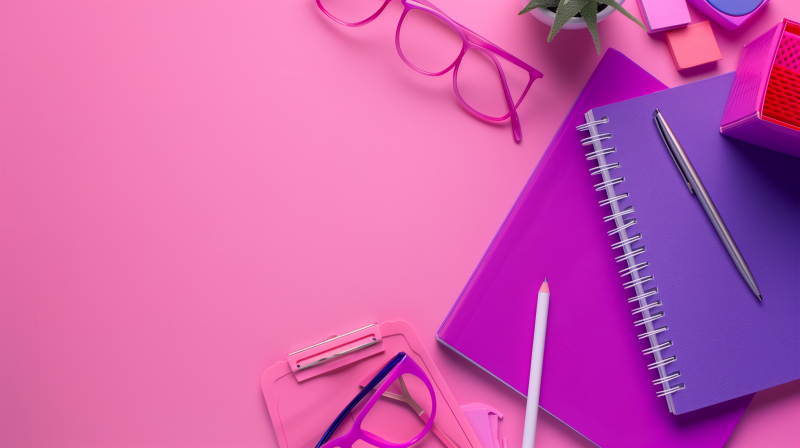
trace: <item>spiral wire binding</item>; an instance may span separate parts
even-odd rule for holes
[[[649,262],[643,262],[633,266],[623,269],[619,271],[621,278],[627,275],[631,275],[633,273],[645,268],[645,267],[649,266]],[[630,238],[623,241],[630,242],[628,241],[639,239],[637,238]],[[628,242],[624,244],[629,244]]]
[[[664,314],[664,312],[658,312],[660,313],[653,314],[649,316],[634,322],[634,325],[637,326],[643,325],[649,323],[651,323],[658,319],[662,318]]]
[[[663,305],[661,299],[649,303],[648,298],[655,296],[659,292],[657,287],[645,288],[654,279],[654,275],[639,275],[639,271],[648,267],[649,263],[635,258],[645,253],[645,245],[634,249],[631,245],[644,239],[641,234],[629,236],[627,232],[637,224],[637,218],[623,219],[635,212],[631,205],[621,210],[618,202],[629,197],[629,193],[616,193],[614,187],[623,185],[625,177],[612,178],[610,171],[620,168],[620,162],[608,162],[605,157],[616,152],[617,148],[603,148],[603,141],[613,138],[611,133],[600,133],[597,128],[609,122],[608,116],[595,121],[593,112],[589,111],[586,115],[586,123],[577,126],[577,131],[588,131],[591,136],[581,139],[582,146],[592,146],[593,150],[585,155],[587,161],[597,160],[597,166],[590,169],[590,175],[601,175],[602,181],[594,185],[595,191],[605,191],[608,197],[598,202],[601,207],[610,206],[612,213],[604,217],[604,222],[613,221],[617,226],[608,232],[609,236],[618,235],[619,241],[611,245],[612,249],[623,249],[623,255],[615,257],[615,262],[625,262],[627,266],[619,271],[621,277],[630,276],[630,280],[623,283],[624,288],[633,290],[637,293],[627,301],[639,305],[631,311],[633,315],[641,313],[641,319],[634,321],[634,326],[644,326],[646,331],[638,336],[639,339],[648,339],[650,347],[642,351],[644,355],[653,355],[655,360],[646,366],[650,370],[658,370],[659,378],[652,383],[663,388],[655,395],[666,398],[671,413],[676,413],[671,395],[685,388],[685,383],[670,385],[671,381],[681,378],[680,371],[668,372],[665,368],[677,360],[677,356],[664,357],[660,352],[673,346],[673,341],[669,340],[660,343],[656,336],[668,330],[667,326],[655,327],[654,323],[664,317],[664,311],[655,311]]]
[[[672,340],[670,340],[666,342],[655,347],[652,347],[648,349],[642,350],[643,354],[650,354],[664,349],[668,347],[672,346]]]
[[[615,261],[618,262],[625,260],[632,259],[632,258],[645,252],[645,247],[643,246],[631,252],[622,255],[615,258]]]
[[[600,191],[605,190],[612,186],[622,183],[626,179],[622,178],[619,178],[615,179],[610,179],[594,185],[596,191]]]
[[[620,164],[618,163],[611,163],[613,164],[600,165],[597,167],[593,168],[590,170],[590,174],[593,175],[602,174],[602,173],[610,170],[613,169],[619,168]]]
[[[623,285],[626,289],[634,287],[643,284],[652,280],[653,280],[654,276],[649,276],[643,277],[636,279],[632,280],[623,284]]]
[[[668,328],[665,326],[654,330],[638,335],[638,339],[650,338],[651,337],[662,332],[666,331]]]
[[[616,148],[606,148],[599,151],[595,151],[588,153],[585,155],[587,160],[593,160],[601,156],[607,155],[616,152]]]
[[[628,193],[623,193],[623,194],[607,199],[599,201],[599,204],[602,206],[611,204],[620,200],[628,197]]]
[[[660,300],[655,302],[632,310],[632,314],[640,313],[645,310],[654,308],[662,305],[662,303]]]
[[[638,234],[626,239],[612,245],[612,249],[616,249],[640,240],[641,238],[641,234]]]
[[[662,384],[677,378],[680,376],[680,372],[678,371],[666,377],[657,379],[658,380],[653,380],[653,384],[656,385]]]
[[[652,288],[646,291],[645,291],[641,294],[629,299],[629,303],[634,301],[638,301],[647,298],[645,297],[649,297],[658,293],[658,289],[656,288]]]
[[[661,367],[662,367],[675,361],[677,356],[673,356],[668,358],[657,361],[648,365],[648,369],[655,369]]]
[[[630,206],[625,209],[617,213],[604,217],[604,222],[611,221],[609,220],[614,220],[618,217],[634,212],[634,210],[632,206]]]

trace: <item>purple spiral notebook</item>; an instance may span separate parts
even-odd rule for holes
[[[607,232],[615,227],[601,218],[609,213],[597,203],[604,198],[591,187],[596,182],[587,172],[592,165],[583,154],[592,150],[579,142],[587,133],[576,131],[588,109],[663,90],[667,87],[619,52],[609,48],[586,85],[436,336],[439,340],[524,396],[527,390],[537,292],[544,277],[548,278],[552,293],[549,312],[540,406],[600,447],[723,447],[750,401],[751,395],[681,416],[670,415],[663,398],[658,398],[651,381],[659,379],[657,372],[647,369],[648,357],[641,353],[650,347],[646,340],[638,340],[627,292],[623,284]]]
[[[667,395],[672,413],[681,414],[746,395],[800,378],[800,158],[762,148],[720,134],[719,127],[735,74],[731,73],[645,96],[593,109],[586,114],[587,126],[597,158],[591,165],[599,190],[597,194],[610,200],[606,210],[619,230],[607,240],[617,243],[614,255],[621,269],[628,268],[624,276],[633,304],[641,333],[655,351],[649,367],[659,372],[661,395]],[[741,276],[697,198],[691,194],[666,147],[653,120],[654,109],[660,110],[685,150],[755,278],[764,299],[760,303]]]

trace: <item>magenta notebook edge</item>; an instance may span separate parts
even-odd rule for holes
[[[617,276],[609,243],[600,234],[612,228],[602,221],[601,210],[596,204],[603,196],[594,192],[583,154],[589,151],[577,144],[581,136],[573,127],[583,122],[583,112],[596,107],[666,89],[664,85],[616,50],[608,50],[570,111],[437,334],[437,340],[523,395],[526,391],[536,296],[541,277],[547,276],[553,287],[540,407],[599,446],[723,446],[751,400],[752,395],[678,417],[670,415],[665,400],[656,397],[650,381],[658,377],[646,369],[646,357],[636,354],[648,345],[637,339],[624,291]],[[561,267],[548,270],[545,265]]]
[[[530,188],[540,169],[545,163],[552,151],[556,141],[562,137],[562,135],[569,126],[570,122],[575,120],[575,117],[582,117],[585,112],[593,108],[667,89],[668,87],[633,62],[622,53],[613,48],[609,48],[592,74],[551,141],[522,190],[509,212],[504,219],[503,223],[488,247],[453,306],[437,331],[436,339],[445,342],[439,338],[439,333],[446,324],[457,304],[472,281],[484,260],[504,228],[510,217],[517,207],[521,199]],[[636,94],[627,95],[623,94],[617,95],[612,94],[613,98],[593,106],[592,100],[588,96],[592,94],[590,87],[595,79],[601,77],[597,74],[613,61],[620,58],[649,77],[650,82],[660,84],[659,88],[650,90],[648,89]],[[581,100],[591,104],[581,104]]]
[[[437,332],[436,340],[440,343],[465,359],[494,378],[510,388],[524,397],[526,397],[526,395],[507,383],[497,376],[456,349],[440,338]],[[543,410],[559,421],[585,437],[585,436],[567,423],[543,407],[538,406]],[[587,438],[588,441],[594,443],[592,440]]]

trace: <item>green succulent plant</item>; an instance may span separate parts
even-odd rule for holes
[[[518,15],[524,14],[536,8],[556,8],[556,15],[554,23],[550,31],[547,41],[550,42],[566,23],[578,13],[582,15],[593,38],[598,54],[600,54],[600,48],[597,24],[597,14],[599,4],[605,4],[617,10],[646,30],[645,26],[618,3],[614,0],[531,0],[528,4]]]

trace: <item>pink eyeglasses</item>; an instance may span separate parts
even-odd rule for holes
[[[420,73],[430,76],[440,76],[454,68],[453,85],[456,97],[465,109],[479,118],[491,121],[501,121],[511,117],[513,136],[517,142],[521,141],[521,130],[517,109],[535,80],[543,76],[539,71],[498,47],[474,32],[454,21],[427,0],[401,0],[404,7],[395,36],[396,47],[401,58],[408,66]],[[381,14],[391,0],[315,0],[319,7],[328,17],[340,24],[355,27],[370,23]],[[499,57],[525,71],[521,85],[526,85],[515,102]],[[481,64],[485,72],[487,66],[498,74],[502,90],[492,89],[485,77],[479,82],[472,83]]]
[[[436,414],[436,396],[431,382],[416,362],[404,352],[399,352],[381,368],[378,372],[336,418],[317,444],[315,448],[351,448],[360,441],[370,446],[378,448],[408,448],[420,441],[435,426],[434,421]],[[363,429],[362,424],[381,398],[397,380],[401,386],[404,396],[419,409],[415,409],[419,417],[425,421],[425,425],[414,435],[401,442],[392,442]],[[420,387],[416,388],[417,398],[427,398],[430,405],[427,411],[420,407],[410,396],[403,377],[416,379]],[[330,440],[337,430],[356,410],[360,405],[361,408],[355,417],[349,430],[343,436]],[[401,401],[407,401],[402,396]],[[453,446],[451,441],[447,446]],[[400,421],[400,415],[396,415]]]

